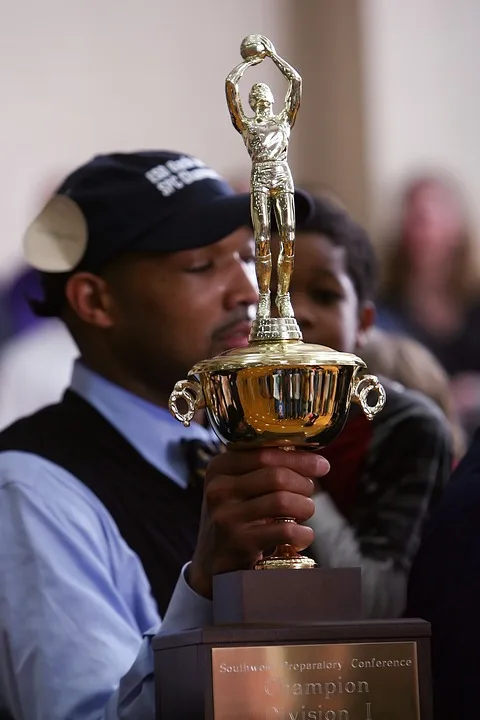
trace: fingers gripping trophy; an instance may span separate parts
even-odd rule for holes
[[[252,161],[251,184],[251,210],[256,248],[256,262],[257,276],[260,293],[257,315],[258,322],[270,316],[270,287],[272,270],[271,241],[271,211],[273,207],[280,239],[280,252],[278,262],[278,284],[276,301],[279,317],[292,319],[294,315],[288,291],[293,268],[294,254],[295,224],[294,186],[287,160],[290,132],[295,123],[301,100],[302,81],[298,72],[277,54],[273,45],[265,36],[250,35],[241,43],[241,54],[244,60],[228,76],[226,82],[227,103],[234,126],[242,136]],[[261,62],[267,57],[271,59],[289,82],[284,108],[278,115],[273,113],[274,97],[267,84],[255,83],[249,92],[249,104],[255,116],[249,118],[244,114],[239,91],[239,82],[248,68]]]
[[[221,441],[231,449],[279,447],[285,450],[319,451],[338,436],[345,424],[352,400],[360,405],[368,419],[372,419],[385,405],[385,390],[375,376],[364,374],[365,364],[357,355],[338,352],[331,348],[304,343],[290,302],[289,289],[294,260],[295,222],[294,187],[287,161],[288,143],[301,100],[301,79],[297,72],[277,54],[271,42],[261,35],[250,35],[241,42],[242,61],[226,78],[227,103],[234,126],[241,133],[252,160],[251,185],[251,212],[256,244],[256,271],[260,292],[257,316],[252,326],[248,347],[230,350],[216,357],[202,361],[192,368],[187,379],[177,382],[170,396],[169,407],[175,418],[188,427],[198,409],[205,408],[210,424]],[[267,85],[260,83],[253,84],[249,97],[253,117],[247,117],[243,112],[238,85],[246,70],[269,56],[289,82],[284,109],[277,116],[273,112],[273,96]],[[288,545],[282,545],[256,565],[256,569],[311,568],[315,563]],[[279,317],[270,317],[270,290],[272,263],[270,241],[272,208],[274,212],[281,243],[278,265],[278,286],[276,300]],[[277,522],[295,522],[294,518],[277,518]],[[186,404],[186,410],[180,410],[179,402]],[[372,390],[376,395],[370,403]]]

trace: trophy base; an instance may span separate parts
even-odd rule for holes
[[[271,341],[302,340],[302,335],[297,322],[294,318],[273,318],[275,317],[261,318],[257,317],[253,323],[249,338],[249,343]]]
[[[420,620],[392,620],[388,621],[339,621],[298,627],[293,620],[290,626],[254,625],[227,625],[188,631],[180,634],[158,636],[153,642],[156,676],[156,720],[287,720],[311,718],[318,720],[432,720],[430,656],[430,625]]]
[[[304,625],[314,625],[319,622],[333,622],[343,620],[356,621],[362,617],[361,568],[316,568],[292,572],[290,568],[278,569],[274,572],[260,573],[255,570],[235,571],[218,575],[213,578],[213,619],[215,625],[255,624]]]

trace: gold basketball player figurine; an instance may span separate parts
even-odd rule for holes
[[[251,184],[251,210],[256,249],[256,270],[260,294],[257,315],[258,320],[270,317],[270,288],[272,269],[271,242],[271,211],[273,207],[280,239],[280,250],[278,262],[278,281],[276,304],[280,318],[293,318],[294,314],[289,295],[289,289],[294,259],[295,223],[294,186],[287,160],[290,131],[295,122],[301,99],[302,81],[297,71],[277,54],[273,45],[265,36],[251,34],[242,41],[240,53],[244,59],[226,78],[226,93],[228,106],[233,125],[242,136],[252,161]],[[290,84],[285,99],[285,106],[279,114],[273,114],[274,97],[270,89],[265,83],[255,83],[249,93],[249,104],[254,113],[254,117],[247,117],[243,111],[238,84],[247,69],[269,56]]]

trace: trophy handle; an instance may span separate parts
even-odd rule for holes
[[[183,380],[176,383],[170,396],[168,405],[171,412],[178,421],[182,422],[185,427],[189,426],[197,410],[205,407],[205,403],[203,393],[199,382],[195,378],[188,380]],[[187,405],[187,410],[183,413],[179,411],[177,403],[181,398]]]
[[[386,399],[386,393],[384,388],[375,375],[365,375],[354,379],[353,394],[352,400],[360,404],[367,418],[370,420],[379,412],[383,409]],[[369,394],[374,390],[378,393],[378,398],[375,405],[371,405],[367,402]]]

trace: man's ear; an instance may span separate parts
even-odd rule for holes
[[[66,297],[71,308],[78,317],[85,323],[101,328],[108,328],[112,326],[114,321],[113,313],[114,303],[107,282],[102,278],[91,273],[83,272],[79,272],[74,274],[68,281],[65,289]]]
[[[359,310],[359,326],[357,336],[357,346],[360,350],[364,346],[367,340],[369,331],[374,326],[376,315],[375,306],[370,300],[362,304]]]

